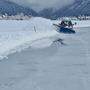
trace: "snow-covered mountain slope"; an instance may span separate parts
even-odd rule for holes
[[[53,14],[57,15],[57,17],[60,16],[72,16],[85,15],[90,15],[90,0],[76,0],[74,3],[61,9],[60,9]]]
[[[54,13],[56,12],[54,8],[47,8],[45,9],[44,9],[37,14],[40,16],[46,18],[54,18]]]
[[[36,16],[37,14],[35,11],[27,7],[24,7],[17,4],[9,1],[7,0],[0,0],[0,14],[4,14],[7,13],[9,15],[15,15],[19,13],[24,13],[26,15],[32,15]]]
[[[41,11],[37,13],[32,9],[29,7],[27,7],[21,6],[17,4],[7,0],[0,0],[0,14],[5,14],[6,13],[10,15],[14,15],[18,13],[23,13],[27,15],[31,14],[32,15],[37,16],[41,16],[46,18],[50,18],[54,19],[59,17],[62,16],[71,16],[86,15],[90,15],[90,0],[74,0],[76,1],[72,4],[59,9],[58,10],[52,7],[50,8],[46,8]]]
[[[53,8],[48,8],[43,10],[39,12],[39,15],[44,17],[47,18],[51,18],[52,19],[64,16],[73,16],[86,15],[90,15],[90,0],[75,0],[75,2],[74,3],[64,7],[57,10],[56,10]]]

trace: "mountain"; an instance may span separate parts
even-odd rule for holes
[[[47,18],[56,18],[64,16],[73,16],[86,15],[90,15],[90,0],[74,0],[76,1],[72,4],[59,9],[55,11],[55,10],[52,9],[54,8],[50,9],[52,8],[46,9],[45,9],[39,12],[39,15],[44,17]]]
[[[0,0],[0,14],[4,14],[7,13],[9,15],[15,15],[19,13],[24,13],[26,15],[41,16],[42,17],[54,19],[55,17],[55,19],[59,17],[66,16],[73,16],[86,15],[90,15],[90,0],[74,0],[76,1],[72,4],[64,7],[57,10],[54,8],[46,8],[41,11],[37,13],[32,9],[31,8],[22,6],[12,2],[8,0]]]
[[[90,15],[90,0],[76,0],[73,4],[65,7],[56,11],[57,12],[53,13],[57,15],[57,17],[60,16],[72,16],[85,15]]]
[[[26,15],[31,15],[36,16],[37,14],[35,11],[27,7],[24,7],[17,4],[9,1],[7,0],[0,0],[0,14],[4,14],[7,13],[9,15],[15,15],[19,13],[24,13]]]
[[[54,15],[53,15],[55,11],[55,9],[53,8],[48,8],[44,9],[38,13],[39,15],[40,16],[46,18],[53,18]]]

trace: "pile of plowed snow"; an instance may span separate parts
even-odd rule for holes
[[[58,23],[61,21],[55,21],[39,17],[34,17],[29,20],[24,20],[20,21],[14,20],[1,20],[0,23],[0,59],[4,59],[3,58],[8,56],[10,54],[18,51],[18,52],[29,47],[38,48],[42,48],[50,46],[53,42],[53,40],[54,40],[59,37],[60,38],[66,38],[66,35],[64,34],[59,34],[56,30],[57,28],[53,26],[53,23]],[[90,26],[90,22],[89,20],[87,21],[77,21],[77,25],[74,27],[86,27]]]
[[[54,29],[52,23],[52,21],[50,20],[38,17],[34,18],[31,18],[31,20],[18,21],[16,20],[9,20],[5,21],[5,20],[0,21],[0,56],[1,60],[2,58],[7,56],[8,55],[17,51],[20,51],[24,49],[29,47],[31,44],[32,46],[38,44],[36,45],[41,45],[37,43],[37,42],[33,44],[33,42],[39,40],[40,43],[40,40],[40,39],[45,38],[51,37],[57,34],[57,33]],[[47,39],[46,39],[43,41],[41,41],[41,43],[45,44]]]

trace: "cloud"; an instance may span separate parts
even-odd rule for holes
[[[56,8],[60,8],[66,5],[68,5],[74,2],[76,0],[10,0],[8,1],[12,1],[21,5],[22,5],[26,6],[31,7],[36,10],[42,10],[44,8],[49,8],[53,7]]]

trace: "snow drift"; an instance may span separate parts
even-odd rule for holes
[[[37,44],[34,43],[33,45],[33,42],[39,40],[40,43],[40,39],[43,38],[51,37],[56,34],[58,33],[53,29],[51,20],[43,19],[45,18],[41,18],[37,17],[39,18],[32,18],[31,20],[27,21],[15,21],[17,20],[11,21],[13,20],[4,21],[4,20],[0,22],[0,28],[1,26],[0,31],[0,58],[3,59],[1,58],[5,57],[11,53],[13,53],[17,51],[20,51],[24,49],[29,47],[31,44],[32,46]],[[41,42],[46,43],[45,39],[44,41]],[[51,44],[51,41],[50,42]]]
[[[0,59],[2,59],[12,53],[19,52],[24,49],[29,47],[38,48],[44,48],[50,46],[53,42],[54,40],[58,38],[58,37],[62,39],[70,35],[67,35],[58,33],[55,29],[56,29],[53,25],[53,23],[57,23],[60,21],[54,21],[46,19],[39,17],[34,17],[29,20],[18,21],[16,20],[4,20],[0,21]],[[90,21],[77,21],[77,26],[76,24],[75,28],[78,27],[86,27],[90,26]]]

